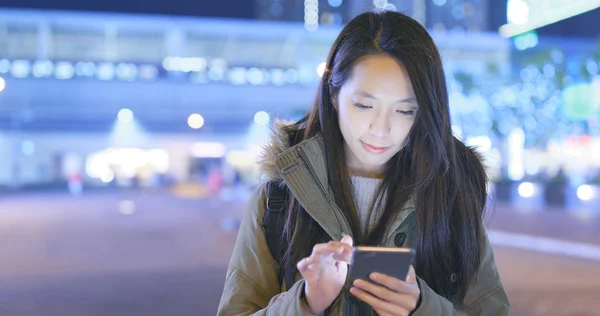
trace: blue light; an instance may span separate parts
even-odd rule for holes
[[[270,78],[272,83],[277,86],[281,86],[285,84],[285,74],[283,70],[281,69],[272,69],[270,74]]]
[[[35,145],[32,141],[26,140],[28,141],[24,141],[21,145],[21,150],[24,155],[29,156],[33,155],[35,152]]]
[[[73,78],[73,77],[75,73],[75,69],[71,63],[67,62],[58,62],[55,68],[55,75],[57,79],[59,79],[64,80]]]
[[[143,65],[139,67],[139,77],[140,79],[149,80],[155,79],[158,75],[158,70],[155,66],[151,65]]]
[[[235,85],[241,85],[246,83],[247,81],[245,68],[241,67],[235,67],[230,69],[228,74],[228,78],[231,83]]]
[[[17,78],[26,78],[29,74],[31,67],[31,63],[27,60],[15,60],[12,64],[11,75]]]
[[[136,79],[138,74],[137,66],[133,64],[124,63],[120,63],[116,68],[115,72],[117,76],[120,80],[132,81]]]
[[[263,111],[260,111],[256,113],[254,117],[254,120],[257,125],[264,126],[268,125],[270,121],[270,116],[267,112]]]
[[[5,59],[1,59],[0,62],[0,73],[5,74],[9,72],[10,70],[11,64],[9,60]]]
[[[586,66],[587,71],[592,75],[594,75],[598,74],[599,68],[597,63],[592,59],[591,59],[587,61]]]
[[[93,77],[96,71],[96,65],[92,62],[78,62],[75,67],[75,72],[77,76],[84,77]]]
[[[519,50],[523,50],[537,46],[539,39],[536,31],[532,31],[519,35],[514,38],[514,43],[515,47]]]
[[[54,69],[54,64],[50,61],[36,61],[34,64],[33,69],[33,73],[34,77],[39,78],[46,77],[51,75]]]
[[[132,120],[133,122],[134,115],[132,111],[130,109],[124,108],[125,109],[121,109],[118,114],[118,120],[122,123],[130,123]]]
[[[246,71],[246,79],[253,85],[259,85],[263,83],[265,77],[263,73],[260,69],[256,68],[251,68]]]
[[[565,115],[572,120],[586,120],[593,115],[597,109],[597,105],[593,103],[593,93],[592,86],[586,83],[579,83],[567,86],[563,91],[563,110]]]
[[[296,83],[298,82],[299,76],[298,71],[295,69],[287,69],[284,75],[286,83],[292,83],[290,84]]]
[[[328,0],[328,4],[332,7],[339,7],[342,3],[344,1],[340,0]]]
[[[110,63],[104,63],[100,64],[97,70],[97,76],[99,80],[112,80],[115,74],[115,69],[114,64]]]

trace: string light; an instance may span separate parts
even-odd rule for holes
[[[319,12],[318,5],[318,0],[305,0],[304,5],[304,21],[305,29],[311,32],[317,31],[318,27]]]

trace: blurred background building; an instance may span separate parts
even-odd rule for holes
[[[2,315],[39,315],[41,311],[63,315],[105,315],[102,304],[116,308],[113,287],[133,295],[128,302],[141,303],[139,315],[188,315],[213,314],[244,203],[258,182],[256,160],[275,120],[298,120],[311,106],[329,49],[343,25],[365,10],[397,10],[412,16],[430,31],[442,54],[448,82],[454,133],[484,155],[491,182],[491,201],[497,212],[489,227],[501,270],[516,304],[515,315],[579,315],[594,315],[588,292],[600,291],[600,285],[589,276],[600,257],[600,60],[600,0],[258,0],[145,2],[110,0],[90,3],[81,1],[0,0],[0,231],[5,231],[6,259],[0,266],[0,311]],[[122,281],[98,281],[102,292],[87,291],[85,279],[93,274],[140,270],[155,272],[180,292],[173,296],[138,285],[142,276]],[[528,264],[541,264],[549,270],[579,270],[571,276],[576,294],[538,289],[561,287],[549,281],[529,286],[515,271],[525,271]],[[75,289],[89,300],[66,312],[59,303]],[[142,304],[136,293],[165,297],[163,305]],[[53,306],[44,291],[32,292],[35,287],[62,294]],[[68,275],[75,285],[53,286]],[[205,293],[208,298],[200,304],[193,293]],[[549,276],[541,269],[536,279],[551,280]],[[38,295],[34,303],[17,299]],[[124,308],[111,314],[134,315]],[[2,297],[15,299],[5,308]],[[127,254],[145,258],[143,264]],[[133,220],[123,224],[124,214]],[[560,307],[565,296],[572,298]]]
[[[166,175],[175,182],[193,182],[197,168],[208,172],[209,167],[200,167],[204,160],[217,161],[246,174],[268,134],[272,119],[298,119],[310,106],[329,49],[341,25],[325,25],[317,32],[310,32],[296,23],[283,24],[273,21],[256,22],[240,20],[191,19],[186,17],[136,16],[117,14],[6,9],[1,12],[0,47],[0,75],[4,76],[5,88],[1,96],[0,127],[4,129],[5,140],[2,144],[6,162],[0,170],[0,185],[16,188],[59,184],[77,173],[88,186],[110,186],[114,182],[126,185],[133,178],[154,183],[156,175]],[[501,37],[484,33],[475,33],[476,42],[469,40],[461,33],[434,33],[447,62],[448,69],[470,69],[478,72],[493,64],[501,76],[507,76],[509,72],[510,47]],[[255,179],[250,174],[244,179]],[[135,150],[121,154],[122,150]]]
[[[502,14],[497,11],[493,13],[488,0],[458,1],[436,0],[331,0],[322,1],[310,0],[305,1],[301,0],[288,1],[278,0],[256,0],[257,19],[266,20],[304,22],[308,25],[343,25],[357,15],[367,10],[378,9],[400,11],[411,16],[428,28],[437,30],[480,31],[492,30],[489,21],[492,15]],[[506,8],[506,4],[494,9],[499,10]]]

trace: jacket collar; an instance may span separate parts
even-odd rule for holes
[[[294,195],[303,206],[309,215],[335,240],[340,240],[345,235],[352,235],[350,226],[342,211],[336,204],[328,184],[325,155],[323,149],[324,144],[322,136],[319,135],[315,137],[304,141],[284,151],[275,158],[275,165],[281,177]]]

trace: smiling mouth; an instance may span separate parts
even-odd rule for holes
[[[383,152],[387,151],[390,147],[391,146],[385,147],[380,147],[371,145],[361,141],[361,143],[365,149],[369,152],[377,154],[385,153]]]

